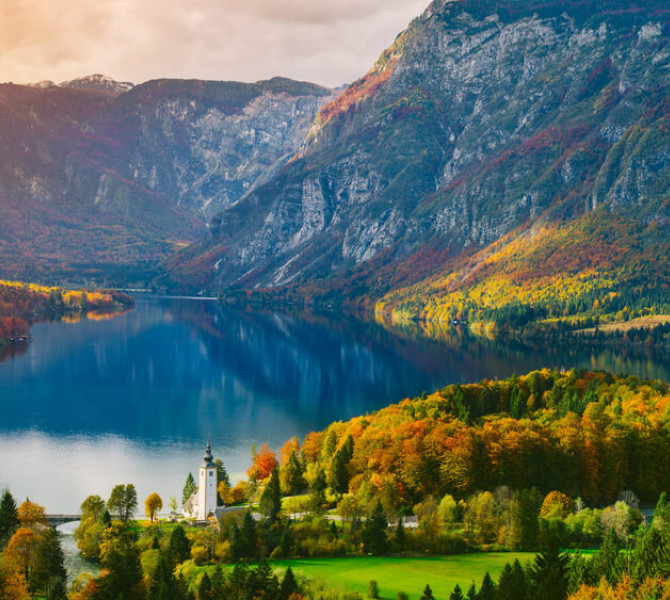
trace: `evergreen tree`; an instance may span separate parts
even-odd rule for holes
[[[279,593],[279,600],[288,600],[292,594],[297,593],[299,589],[296,579],[292,570],[290,566],[289,566],[282,580]]]
[[[435,600],[432,590],[429,584],[426,584],[426,585],[424,589],[420,600]],[[459,587],[459,591],[460,593],[460,589]],[[461,596],[462,598],[462,593]]]
[[[142,583],[142,570],[140,562],[139,551],[128,534],[123,534],[115,539],[108,552],[104,555],[102,563],[108,573],[98,580],[100,584],[100,599],[105,600],[141,600],[144,595]]]
[[[283,468],[283,476],[285,484],[285,490],[288,495],[298,494],[304,491],[307,486],[304,476],[304,471],[303,467],[294,451],[292,451],[285,466]]]
[[[221,565],[217,564],[212,578],[212,582],[213,596],[214,600],[224,600],[225,594],[224,590],[225,580],[224,574]]]
[[[285,523],[280,540],[279,546],[283,557],[288,557],[291,555],[293,544],[291,533],[290,521]]]
[[[259,504],[259,509],[261,513],[268,517],[271,523],[275,522],[277,519],[281,510],[281,494],[278,469],[275,467],[271,474],[270,479],[261,496]]]
[[[18,514],[16,504],[10,491],[6,490],[3,494],[0,503],[0,547],[4,545],[11,537],[19,525]]]
[[[312,487],[310,502],[314,511],[318,513],[322,512],[326,503],[325,491],[327,487],[326,477],[324,471],[319,466]]]
[[[631,556],[630,574],[634,582],[638,584],[647,578],[657,576],[666,577],[670,576],[670,559],[669,544],[670,540],[664,539],[659,529],[652,526],[648,528],[641,527],[636,535],[633,550]]]
[[[496,600],[496,587],[487,570],[484,576],[481,586],[476,596],[477,600]],[[542,596],[538,596],[538,599],[542,598],[545,600]]]
[[[206,571],[201,579],[201,581],[198,590],[198,596],[199,600],[213,600],[213,591],[211,581]]]
[[[522,490],[519,494],[519,520],[521,549],[532,550],[537,547],[539,530],[539,519],[542,500],[541,496],[537,490],[534,488],[530,490]]]
[[[363,540],[365,551],[377,555],[384,554],[387,550],[387,531],[388,523],[381,501],[378,500],[373,510],[364,525],[363,532]]]
[[[258,553],[258,539],[256,529],[256,525],[250,510],[247,510],[244,515],[241,528],[236,525],[233,530],[233,538],[232,543],[233,549],[233,553],[236,559],[245,558],[256,558]]]
[[[195,483],[192,473],[189,472],[182,492],[182,504],[185,504],[192,495],[197,491],[197,487]]]
[[[224,482],[228,490],[231,486],[229,476],[221,458],[217,458],[214,462],[216,467],[217,479],[217,491],[220,483]],[[222,506],[225,504],[221,496],[217,494],[217,506]]]
[[[531,584],[529,588],[529,597],[540,598],[544,600],[564,600],[567,594],[569,571],[569,558],[567,554],[560,552],[558,545],[554,544],[548,546],[537,555],[531,570]]]
[[[187,537],[185,532],[181,525],[177,525],[173,530],[170,536],[167,551],[167,556],[169,560],[174,565],[181,563],[190,558],[191,547],[191,543]]]
[[[449,597],[449,600],[465,600],[461,589],[459,585],[457,583]]]
[[[526,590],[527,586],[526,577],[522,567],[517,559],[512,567],[508,562],[504,568],[499,579],[496,596],[497,600],[523,600],[526,596]]]
[[[394,542],[396,551],[401,552],[405,549],[406,538],[405,531],[403,523],[403,517],[399,517],[396,529]]]
[[[46,600],[67,600],[67,593],[65,580],[61,579],[57,579],[52,582],[50,593]]]
[[[348,492],[349,479],[348,466],[353,454],[353,439],[350,434],[343,445],[335,454],[331,463],[330,482],[330,486],[334,491],[340,495],[344,494]]]
[[[476,587],[474,582],[472,582],[470,586],[466,595],[466,599],[469,600],[476,600],[477,598],[477,592]]]
[[[598,576],[606,578],[609,583],[614,584],[618,581],[620,573],[619,549],[621,549],[619,539],[614,528],[610,528],[604,539],[599,552],[595,559]]]
[[[370,580],[368,584],[368,592],[367,594],[368,598],[375,600],[379,598],[379,586],[377,580]]]
[[[108,509],[105,509],[105,510],[102,517],[102,522],[105,527],[109,527],[111,525],[112,521],[111,515]]]
[[[177,580],[174,575],[173,564],[170,558],[161,554],[159,561],[148,595],[148,600],[183,600],[185,597],[185,585]]]
[[[55,582],[65,580],[67,575],[64,565],[64,556],[58,534],[55,530],[49,528],[41,535],[36,554],[35,561],[31,574],[31,588],[44,590],[47,600],[50,600],[52,596],[52,587]]]

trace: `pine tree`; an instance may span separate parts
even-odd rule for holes
[[[212,584],[207,573],[205,572],[201,580],[198,590],[198,596],[199,600],[212,600],[213,596]]]
[[[366,551],[375,555],[384,554],[387,550],[387,531],[388,523],[381,501],[378,500],[371,514],[368,518],[364,525],[363,532],[363,542]]]
[[[614,528],[610,528],[604,539],[599,552],[595,559],[596,563],[596,567],[599,577],[605,577],[609,583],[614,584],[618,581],[620,572],[619,553],[621,548],[619,539]]]
[[[3,546],[11,537],[19,525],[18,514],[16,504],[10,491],[6,490],[3,494],[2,498],[0,501],[0,546]]]
[[[286,493],[291,495],[303,492],[307,486],[304,476],[304,471],[303,467],[294,451],[292,451],[285,466],[283,468],[283,477],[285,484],[285,489]]]
[[[270,479],[261,496],[259,504],[259,508],[260,512],[268,517],[271,523],[275,522],[281,510],[281,494],[278,469],[275,467],[271,474]]]
[[[457,583],[456,585],[449,597],[449,600],[465,600],[461,589],[459,585]]]
[[[197,491],[197,487],[194,479],[192,473],[189,472],[183,489],[182,496],[182,504],[186,504],[189,498]]]
[[[64,581],[67,575],[64,565],[64,556],[60,541],[58,534],[55,530],[48,528],[42,535],[37,549],[36,556],[31,575],[31,582],[33,589],[44,589],[47,600],[51,599],[51,592],[52,586],[57,580]]]
[[[477,600],[496,600],[496,588],[488,572],[486,572],[482,581],[481,586],[477,594]],[[538,598],[542,598],[545,600],[542,596],[538,596]]]
[[[394,542],[395,543],[396,551],[401,552],[405,549],[406,538],[405,531],[403,523],[403,519],[404,518],[400,517],[397,524]]]
[[[322,512],[326,503],[325,491],[327,487],[326,477],[324,471],[319,466],[312,486],[312,490],[310,500],[313,510],[318,513]]]
[[[526,596],[526,590],[527,586],[526,577],[522,567],[517,559],[512,567],[508,562],[504,568],[499,579],[496,596],[497,600],[523,600]]]
[[[240,531],[241,541],[242,557],[256,558],[258,553],[258,541],[256,529],[256,525],[250,510],[246,510]]]
[[[420,600],[435,600],[432,590],[429,584],[426,584],[425,588],[424,589]],[[459,591],[460,593],[460,589],[459,587]]]
[[[567,554],[560,552],[558,545],[554,543],[546,547],[542,552],[537,555],[531,570],[531,586],[529,586],[529,597],[540,598],[544,600],[564,600],[567,594],[569,571],[569,558]]]
[[[476,600],[477,598],[477,592],[476,587],[474,582],[472,582],[470,586],[466,595],[466,599],[469,600]]]
[[[167,551],[167,556],[174,566],[190,558],[191,547],[191,543],[187,537],[185,532],[181,525],[177,525],[172,532],[169,541]]]
[[[280,588],[279,595],[280,600],[288,600],[291,595],[298,592],[298,585],[293,572],[290,566],[289,566],[282,580]]]

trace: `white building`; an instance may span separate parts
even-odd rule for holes
[[[213,458],[209,441],[208,441],[202,463],[199,468],[198,485],[197,491],[186,502],[183,507],[183,511],[186,517],[203,521],[212,516],[216,516],[217,500],[217,477],[216,466],[213,462]]]

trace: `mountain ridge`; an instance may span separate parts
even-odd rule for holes
[[[320,104],[330,97],[331,91],[321,86],[279,78],[253,84],[188,80],[154,80],[124,90],[104,76],[94,76],[59,85],[20,86],[11,84],[0,85],[0,142],[3,164],[0,168],[0,202],[6,217],[0,224],[0,271],[8,278],[48,281],[93,279],[105,283],[123,284],[128,280],[147,283],[155,266],[179,247],[195,241],[203,234],[209,214],[237,200],[242,193],[276,170],[296,152]]]
[[[644,229],[652,222],[659,223],[659,250],[667,239],[663,226],[670,217],[667,201],[670,158],[668,128],[670,10],[660,2],[513,2],[504,4],[438,0],[408,26],[368,73],[320,111],[299,154],[272,179],[211,220],[208,239],[183,252],[166,267],[176,282],[188,271],[193,283],[234,297],[243,290],[270,290],[339,302],[383,298],[391,289],[375,289],[376,260],[383,271],[402,271],[429,254],[453,256],[475,254],[504,237],[536,224],[569,222],[597,209],[624,218]],[[442,259],[419,273],[406,273],[405,286],[446,265]],[[351,276],[359,281],[348,286],[338,283]]]

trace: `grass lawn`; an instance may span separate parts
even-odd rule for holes
[[[505,564],[518,558],[522,564],[534,558],[534,553],[475,553],[459,555],[410,558],[393,558],[371,557],[302,559],[273,561],[272,566],[276,568],[284,568],[290,565],[295,572],[316,579],[321,579],[333,586],[358,592],[365,597],[367,593],[369,580],[378,581],[380,597],[386,600],[394,600],[398,591],[405,591],[411,600],[418,600],[426,584],[430,585],[437,600],[447,600],[455,585],[459,584],[465,593],[473,580],[478,588],[487,570],[496,582]]]

